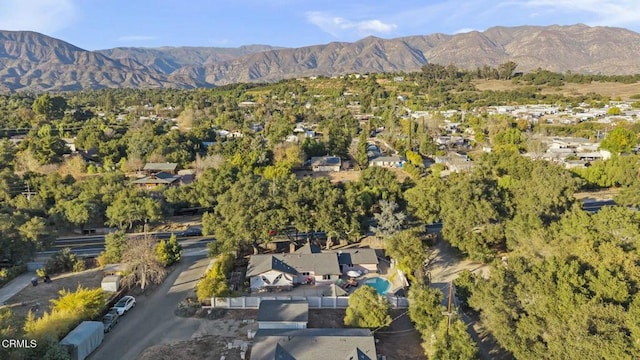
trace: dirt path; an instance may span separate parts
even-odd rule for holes
[[[426,269],[432,287],[440,289],[444,295],[443,303],[447,304],[448,300],[449,286],[450,282],[456,279],[463,270],[468,270],[478,275],[487,278],[489,275],[490,266],[489,265],[465,259],[446,241],[439,239],[433,251],[428,257]],[[459,315],[460,319],[464,321],[467,326],[467,330],[472,339],[476,342],[479,350],[481,359],[490,360],[509,360],[514,358],[502,349],[490,333],[482,325],[477,316],[460,311]]]

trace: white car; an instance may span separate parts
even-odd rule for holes
[[[134,297],[132,296],[125,296],[118,301],[113,307],[117,312],[121,317],[126,312],[132,308],[136,306],[136,301]]]

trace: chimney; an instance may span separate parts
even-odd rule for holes
[[[290,247],[289,251],[290,253],[294,253],[296,249],[296,244],[292,242],[290,243]]]

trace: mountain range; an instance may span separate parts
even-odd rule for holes
[[[495,67],[510,60],[518,64],[517,71],[525,72],[539,68],[561,72],[613,74],[640,74],[640,34],[623,28],[578,26],[544,26],[494,27],[482,32],[475,31],[453,35],[437,34],[389,39],[370,37],[354,42],[339,42],[295,48],[285,48],[266,45],[252,45],[233,48],[199,47],[119,48],[95,51],[87,51],[61,40],[37,33],[25,31],[0,31],[0,92],[27,91],[67,91],[85,89],[132,87],[155,88],[183,88],[206,87],[243,82],[266,82],[295,77],[318,75],[333,76],[347,73],[406,72],[419,70],[425,63],[452,64],[461,68],[472,69],[486,65]]]

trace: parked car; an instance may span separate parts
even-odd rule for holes
[[[102,320],[104,327],[104,332],[106,333],[110,331],[115,325],[118,321],[120,316],[115,308],[112,308],[107,314],[106,313],[102,319]]]
[[[114,306],[112,309],[116,309],[114,310],[121,316],[136,305],[136,301],[134,297],[132,296],[125,296],[119,300]]]

